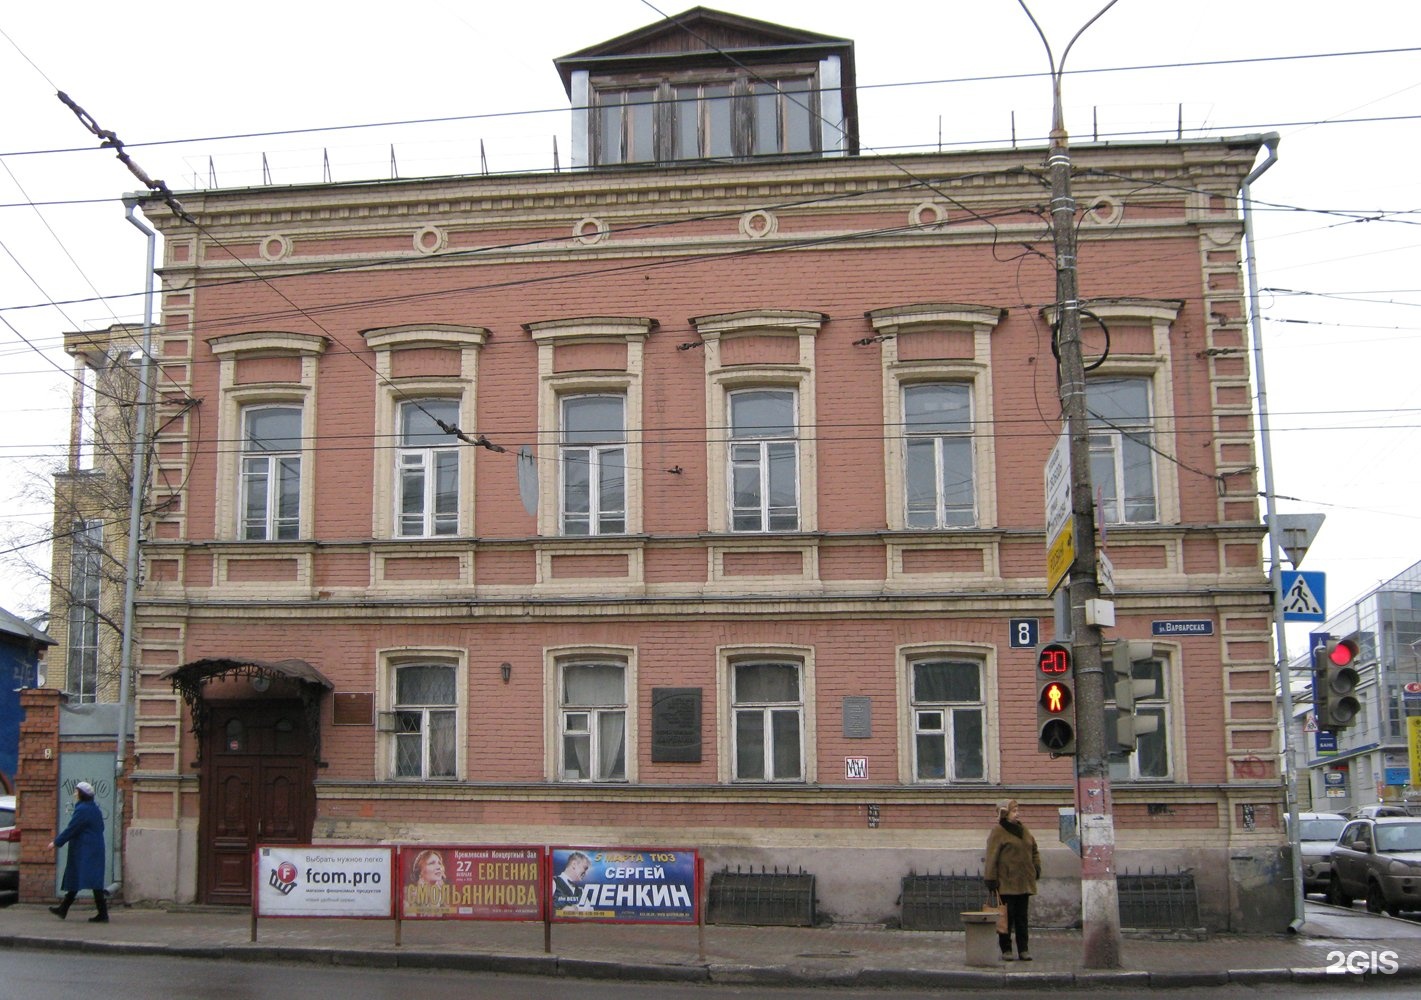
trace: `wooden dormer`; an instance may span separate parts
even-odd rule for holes
[[[858,152],[853,41],[699,7],[555,60],[573,105],[573,166],[594,167],[854,155]]]

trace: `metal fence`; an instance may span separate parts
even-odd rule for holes
[[[711,874],[708,898],[707,922],[714,924],[739,924],[785,926],[813,926],[815,915],[815,877],[801,869],[797,872],[774,870],[742,871],[738,868],[733,873],[727,869]]]
[[[1123,871],[1117,875],[1120,924],[1122,928],[1141,930],[1191,930],[1200,927],[1197,888],[1192,870],[1184,869],[1171,873],[1152,870],[1148,873]]]
[[[918,874],[911,872],[901,879],[900,912],[900,926],[908,930],[962,930],[961,913],[965,911],[979,911],[990,902],[980,873],[954,872],[950,874]]]

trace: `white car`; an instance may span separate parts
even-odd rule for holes
[[[1332,850],[1347,821],[1345,817],[1337,813],[1299,813],[1299,841],[1302,873],[1305,893],[1317,893],[1326,892],[1330,881]]]
[[[0,890],[17,890],[19,882],[20,829],[15,825],[16,797],[12,795],[0,796]]]

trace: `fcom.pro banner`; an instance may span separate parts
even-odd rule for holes
[[[403,919],[536,920],[542,918],[542,847],[430,845],[410,845],[399,847],[400,914]]]
[[[581,920],[639,923],[696,924],[699,894],[697,856],[694,850],[651,848],[583,848],[551,848],[550,853],[552,919],[567,921]]]
[[[392,862],[394,850],[388,847],[258,846],[254,858],[254,876],[256,915],[262,917],[356,917],[392,919],[394,902]]]

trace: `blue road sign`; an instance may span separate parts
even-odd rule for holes
[[[1325,573],[1293,570],[1282,570],[1280,576],[1281,599],[1285,622],[1322,622],[1326,620],[1326,588]]]

